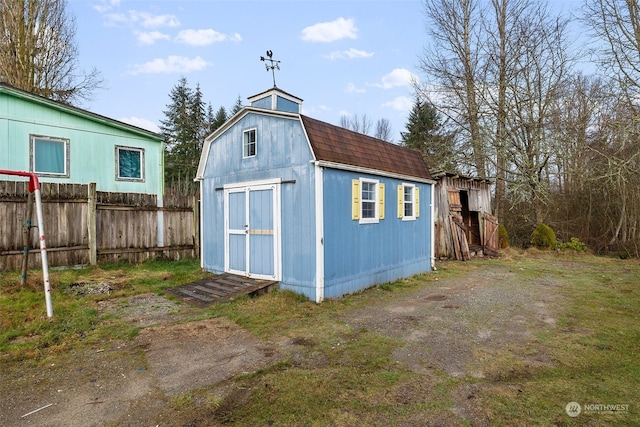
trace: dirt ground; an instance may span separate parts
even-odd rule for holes
[[[132,342],[110,343],[75,354],[62,365],[53,365],[37,370],[25,362],[18,370],[1,373],[6,379],[0,387],[0,426],[153,426],[184,425],[179,409],[167,410],[167,401],[191,390],[217,385],[221,397],[233,392],[225,380],[242,373],[269,366],[287,357],[296,358],[286,340],[263,342],[230,321],[219,319],[183,322],[199,309],[154,295],[143,296],[104,303],[100,311],[114,313],[143,328]],[[389,293],[389,297],[377,299],[375,305],[349,311],[340,320],[356,328],[364,328],[402,341],[406,344],[395,351],[395,360],[407,368],[426,375],[444,371],[451,377],[502,378],[510,373],[499,370],[491,361],[514,357],[522,361],[522,371],[551,363],[543,349],[537,347],[532,330],[552,330],[555,326],[556,311],[553,304],[561,297],[557,291],[560,285],[552,278],[536,278],[525,284],[514,282],[515,274],[506,266],[495,266],[491,270],[475,272],[455,278],[432,281],[409,293]],[[481,385],[464,385],[459,389],[449,418],[428,420],[433,425],[458,425],[461,419],[474,426],[488,425],[488,417],[473,399]],[[518,392],[518,383],[513,381],[514,394]],[[425,425],[423,419],[414,425]],[[409,389],[406,398],[412,398]]]

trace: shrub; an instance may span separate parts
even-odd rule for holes
[[[499,224],[498,233],[499,243],[499,247],[500,249],[504,249],[510,246],[509,235],[507,231],[505,226],[503,224]]]
[[[532,233],[531,238],[531,244],[539,249],[555,249],[557,244],[556,236],[553,230],[547,225],[543,223],[539,223]]]
[[[574,250],[578,252],[585,252],[587,251],[587,247],[585,243],[581,242],[578,238],[572,237],[569,242],[565,242],[559,245],[560,250],[561,249],[570,249]]]

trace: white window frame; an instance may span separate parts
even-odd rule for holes
[[[257,128],[252,128],[244,131],[243,130],[242,147],[242,157],[243,159],[256,157],[257,153]],[[248,151],[248,147],[253,143],[253,154],[247,155]],[[250,142],[248,138],[252,131],[254,135],[254,141]]]
[[[30,170],[40,176],[67,178],[70,176],[70,149],[69,147],[70,143],[69,139],[45,136],[41,135],[30,135],[30,160]],[[63,144],[64,156],[64,173],[46,172],[36,170],[36,140],[45,140]]]
[[[379,180],[370,179],[364,178],[360,178],[360,217],[359,224],[366,224],[379,223],[379,188],[380,190]],[[366,199],[367,204],[368,203],[374,202],[374,214],[373,218],[364,218],[364,207],[365,203],[364,194],[365,183],[370,184],[374,184],[373,200]]]
[[[402,183],[403,199],[403,212],[402,221],[412,221],[416,220],[416,196],[415,198],[416,190],[415,191],[416,186],[414,184]],[[406,189],[410,187],[411,201],[406,201]],[[411,205],[411,211],[412,215],[408,216],[405,214],[407,205]]]
[[[145,182],[145,152],[144,148],[115,145],[115,177],[117,181],[141,182]],[[139,152],[140,156],[140,178],[128,177],[124,177],[120,176],[120,166],[119,162],[120,158],[119,154],[121,150],[128,151],[132,151]]]

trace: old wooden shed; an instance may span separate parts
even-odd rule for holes
[[[469,177],[447,172],[439,172],[432,175],[436,183],[434,187],[434,216],[435,220],[434,231],[434,251],[436,258],[452,258],[460,260],[466,260],[475,255],[497,255],[498,245],[498,219],[491,214],[491,181],[485,179]]]

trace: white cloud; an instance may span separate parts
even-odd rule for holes
[[[176,16],[167,14],[161,15],[155,15],[150,13],[133,10],[130,10],[126,13],[106,13],[105,17],[107,24],[112,25],[122,24],[129,25],[139,25],[145,28],[172,27],[176,27],[180,25],[180,22]]]
[[[314,42],[330,42],[346,38],[357,39],[357,29],[353,18],[346,19],[341,17],[333,21],[320,23],[304,28],[301,36],[302,40]]]
[[[364,89],[358,88],[352,83],[348,83],[347,87],[345,90],[346,93],[364,93],[367,91]]]
[[[128,117],[117,119],[120,121],[134,126],[154,132],[159,133],[160,129],[156,123],[149,120],[132,116],[133,117]]]
[[[93,8],[100,13],[104,13],[110,10],[115,7],[119,7],[120,3],[120,0],[102,0],[98,3],[93,5]]]
[[[350,59],[369,58],[375,55],[373,52],[368,52],[352,48],[345,51],[334,51],[325,56],[331,60],[340,59]]]
[[[211,64],[200,57],[190,58],[178,56],[170,56],[166,58],[158,58],[142,64],[135,64],[130,67],[129,73],[133,75],[144,74],[175,73],[187,73],[201,70],[211,65]]]
[[[382,77],[381,83],[375,83],[370,85],[384,89],[388,89],[396,87],[405,86],[411,85],[414,80],[417,81],[417,77],[408,70],[403,68],[399,68],[392,70],[392,72]]]
[[[400,111],[410,111],[413,105],[413,99],[409,97],[405,96],[399,96],[388,102],[382,104],[382,107],[385,107]]]
[[[237,33],[230,35],[226,35],[218,32],[212,29],[207,29],[197,30],[190,29],[186,30],[180,31],[176,38],[177,42],[193,46],[204,46],[223,41],[242,41],[242,37]]]
[[[143,45],[150,45],[154,44],[158,40],[169,40],[170,36],[166,34],[162,33],[158,31],[153,31],[149,32],[137,32],[135,33],[137,37],[139,43]]]
[[[130,21],[133,23],[138,23],[146,28],[169,27],[176,27],[180,25],[180,21],[178,19],[175,15],[154,15],[150,13],[131,10],[129,12]]]

